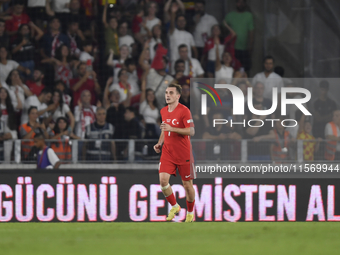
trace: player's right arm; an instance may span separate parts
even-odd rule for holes
[[[154,149],[156,153],[160,153],[162,151],[160,150],[162,145],[164,142],[164,131],[162,131],[157,144],[155,146],[154,144]]]

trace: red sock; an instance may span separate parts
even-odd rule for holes
[[[195,200],[191,202],[190,203],[187,199],[186,201],[187,205],[187,211],[189,212],[193,212],[194,204],[195,204]]]
[[[176,198],[175,197],[173,193],[172,194],[166,197],[166,200],[173,206],[177,204]]]

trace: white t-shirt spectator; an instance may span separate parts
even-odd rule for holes
[[[52,2],[52,6],[51,6],[53,10],[57,13],[69,13],[70,11],[68,7],[66,5],[70,3],[70,0],[53,0]]]
[[[223,80],[230,84],[232,80],[233,76],[234,69],[232,67],[228,67],[224,65],[222,65],[220,70],[219,71],[215,71],[215,81],[218,82],[221,80]]]
[[[83,51],[83,53],[82,51],[79,57],[79,60],[83,62],[87,62],[87,60],[91,60],[91,65],[94,61],[94,57],[92,56],[87,52]]]
[[[18,90],[19,98],[23,105],[24,105],[25,101],[25,96],[23,88],[17,85],[12,86],[8,86],[4,81],[1,85],[9,91],[9,95],[10,95],[13,107],[16,108],[18,104],[18,101],[15,92],[17,88]],[[28,88],[24,83],[23,86],[25,86],[28,90]]]
[[[140,93],[140,90],[138,84],[138,79],[139,81],[136,69],[133,73],[129,73],[128,71],[127,75],[128,73],[128,80],[127,80],[131,87],[131,92],[132,96],[134,96]]]
[[[33,7],[41,7],[45,8],[46,4],[46,0],[28,0],[28,7],[32,8]]]
[[[208,60],[211,61],[216,61],[216,43],[213,48],[208,51]],[[221,61],[224,50],[225,46],[220,44],[219,45],[219,56]]]
[[[55,111],[52,117],[55,122],[59,117],[66,117],[68,112],[70,112],[70,109],[68,105],[64,103],[62,107],[58,107]]]
[[[204,47],[205,45],[206,40],[210,37],[211,33],[211,27],[216,24],[218,24],[218,23],[215,17],[211,15],[207,14],[204,14],[200,19],[195,28],[194,35],[195,42],[197,47]]]
[[[28,122],[28,109],[33,106],[37,107],[38,112],[47,108],[47,106],[45,103],[41,103],[36,95],[32,95],[25,100],[23,105],[23,109],[21,117],[21,124],[24,124]],[[46,113],[42,115],[41,114],[40,118],[48,117],[47,113]],[[38,122],[38,119],[37,120]]]
[[[193,37],[192,34],[186,31],[178,30],[176,27],[172,35],[171,34],[169,40],[170,40],[171,60],[173,65],[176,60],[179,59],[179,55],[178,48],[179,45],[183,44],[187,45],[188,49],[188,55],[190,59],[192,56],[191,47],[195,46],[195,42]]]
[[[262,82],[260,83],[264,84],[264,94],[263,96],[272,100],[272,89],[275,87],[279,88],[278,89],[278,93],[282,92],[281,91],[281,88],[284,86],[282,78],[277,74],[273,72],[267,77],[265,76],[264,72],[262,72],[255,75],[252,81],[252,85],[254,86],[257,82]]]
[[[192,78],[194,78],[200,75],[204,74],[204,71],[200,63],[197,59],[193,58],[190,59],[191,63],[191,66],[189,61],[185,61],[185,69],[184,74],[185,76],[189,76],[190,72],[190,67],[192,70]],[[172,73],[175,74],[175,72]]]
[[[1,62],[0,65],[0,79],[1,83],[5,82],[8,76],[11,71],[18,68],[19,65],[20,64],[15,61],[11,60],[7,60],[7,64],[5,65],[4,66]]]
[[[152,110],[148,103],[147,105],[146,99],[145,101],[140,104],[139,108],[139,112],[143,117],[145,121],[145,123],[152,124],[157,124],[157,121],[159,117],[159,112],[158,108],[156,108]]]
[[[127,96],[127,91],[124,86],[124,85],[120,83],[115,83],[117,84],[112,84],[109,89],[110,92],[114,91],[112,90],[116,90],[118,91],[120,95],[120,99],[119,103],[120,103],[126,100]],[[129,85],[130,87],[130,91],[132,95],[131,86],[131,85]]]
[[[325,127],[325,137],[329,135],[331,135],[336,136],[336,134],[334,134],[330,123],[327,123]],[[338,126],[336,124],[337,131],[337,137],[340,137],[340,130]],[[336,149],[336,151],[340,151],[340,142],[337,142]]]
[[[92,105],[91,108],[86,108],[80,111],[78,106],[75,107],[74,114],[76,124],[75,127],[75,134],[80,137],[83,138],[85,138],[85,131],[86,131],[85,127],[88,125],[92,124],[95,120],[96,106]]]
[[[124,35],[126,36],[119,37],[119,47],[123,46],[121,45],[125,45],[129,46],[129,50],[131,54],[132,51],[132,49],[131,45],[135,43],[135,42],[132,36],[128,35]]]
[[[149,20],[146,18],[145,17],[146,22],[146,26],[151,32],[153,27],[154,26],[160,23],[160,18],[159,20],[156,16],[154,19],[150,20]],[[140,33],[142,34],[146,34],[146,31],[142,26],[141,31]]]
[[[165,93],[166,89],[171,82],[173,81],[173,77],[169,75],[165,75],[165,77],[164,77],[157,73],[157,71],[153,68],[151,68],[147,77],[147,84],[146,88],[148,89],[148,88],[152,89],[155,93],[155,94],[157,100],[159,109],[163,108],[165,105]],[[158,89],[157,91],[157,87],[159,87]]]

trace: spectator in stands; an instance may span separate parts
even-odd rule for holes
[[[49,112],[49,114],[51,118],[54,122],[60,117],[67,117],[69,121],[71,129],[72,130],[74,129],[75,125],[75,121],[74,116],[71,111],[69,107],[63,100],[63,95],[61,91],[59,90],[54,90],[53,93],[52,100],[50,105],[53,105],[57,107],[52,107],[52,108]]]
[[[60,32],[61,27],[60,20],[56,17],[54,17],[50,20],[49,25],[49,30],[43,37],[43,47],[41,50],[41,55],[43,59],[47,59],[51,57],[54,57],[57,49],[58,48],[64,43],[67,47],[70,44],[68,36]]]
[[[186,26],[186,19],[184,15],[183,14],[176,17],[176,13],[178,10],[178,5],[176,8],[176,5],[172,5],[171,12],[171,19],[169,35],[169,41],[170,45],[171,57],[172,67],[174,67],[174,65],[175,61],[180,58],[179,57],[178,47],[183,44],[187,46],[189,58],[193,57],[197,58],[197,50],[196,48],[194,39],[191,33],[190,33],[185,30]],[[177,28],[176,29],[175,20],[176,19]]]
[[[0,120],[4,122],[4,123],[8,128],[11,135],[11,139],[16,139],[18,138],[17,134],[17,130],[16,115],[11,100],[9,93],[5,88],[1,87],[0,90],[0,104],[1,116]],[[10,162],[11,154],[13,146],[13,142],[11,141],[5,141],[4,144],[4,158],[5,162]]]
[[[168,85],[173,81],[173,77],[167,74],[166,70],[168,63],[166,56],[167,50],[163,48],[160,43],[157,49],[156,54],[151,66],[151,70],[149,65],[145,63],[140,63],[144,71],[150,70],[147,76],[147,84],[146,88],[152,89],[155,93],[158,104],[160,110],[165,104],[165,91]]]
[[[70,54],[73,58],[78,59],[80,55],[81,51],[81,48],[82,44],[85,40],[85,36],[84,36],[82,31],[79,28],[79,22],[76,20],[70,20],[68,24],[68,28],[66,33],[69,39],[70,43]]]
[[[51,15],[52,14],[53,14],[61,21],[66,23],[68,17],[69,17],[68,13],[70,12],[69,5],[70,7],[70,0],[46,0],[46,5],[49,5],[49,7],[52,11]]]
[[[144,11],[144,10],[143,6],[138,6],[136,10],[136,13],[133,19],[132,24],[132,32],[135,38],[139,43],[143,44],[143,43],[145,39],[144,35],[140,33],[141,31],[142,26],[145,26],[145,23],[143,23]]]
[[[299,122],[299,126],[297,138],[299,140],[316,140],[314,136],[313,135],[312,127],[311,118],[306,116],[300,112],[299,112],[301,116]],[[320,141],[322,141],[322,138],[318,138],[318,141],[307,141],[303,142],[303,157],[304,161],[314,161],[314,153],[318,151],[320,146]]]
[[[73,92],[73,106],[75,107],[77,104],[81,94],[84,90],[88,90],[92,96],[91,99],[91,105],[94,105],[96,102],[96,93],[98,96],[101,92],[101,88],[96,77],[96,73],[92,70],[91,72],[86,70],[86,64],[84,63],[80,63],[77,68],[79,78],[73,79],[70,82],[70,86]],[[92,80],[90,77],[88,76],[92,76]]]
[[[229,52],[225,52],[221,54],[220,53],[221,48],[220,47],[220,42],[218,38],[215,38],[215,45],[216,50],[215,55],[216,63],[212,64],[212,62],[209,63],[214,66],[215,70],[214,69],[215,76],[215,80],[218,81],[222,79],[226,81],[229,85],[231,82],[233,77],[234,71],[233,67],[231,67],[232,59],[232,58]],[[221,57],[222,55],[222,60],[221,62],[220,55]],[[212,60],[207,60],[210,61]]]
[[[0,90],[0,107],[2,115],[1,116],[1,120],[5,122],[6,125],[10,130],[15,131],[17,127],[16,124],[15,117],[15,113],[14,109],[9,93],[7,89],[3,87],[1,87]]]
[[[33,73],[33,80],[27,80],[26,83],[27,86],[33,94],[38,96],[45,87],[43,83],[42,82],[44,78],[44,72],[40,69],[35,69]]]
[[[180,103],[184,105],[188,108],[190,109],[190,86],[187,84],[182,84],[182,91],[181,96],[179,100],[179,104]]]
[[[175,63],[175,72],[174,79],[175,77],[175,82],[179,84],[185,84],[189,86],[190,86],[190,77],[185,75],[184,76],[185,66],[185,61],[181,59],[178,59]]]
[[[261,82],[257,82],[253,87],[253,98],[258,102],[262,103],[263,107],[267,110],[271,108],[272,106],[272,100],[268,98],[265,98],[264,95],[265,88],[264,86]],[[247,114],[251,113],[250,112],[247,106]]]
[[[8,48],[9,44],[9,37],[5,29],[5,21],[2,19],[0,19],[0,45],[5,46],[3,47]]]
[[[132,53],[132,49],[133,45],[135,42],[132,36],[128,35],[128,23],[125,21],[123,21],[119,26],[119,47],[121,47],[123,45],[127,45],[129,48],[129,52]]]
[[[43,22],[46,21],[47,21],[49,13],[50,10],[47,10],[46,7],[46,1],[36,0],[28,0],[27,3],[27,10],[26,8],[27,13],[33,22],[41,29],[43,29]]]
[[[185,7],[182,1],[180,0],[171,1],[173,0],[167,0],[167,1],[164,6],[163,19],[164,23],[166,27],[169,27],[169,23],[171,22],[171,18],[172,10],[173,8],[178,9],[175,15],[178,16],[182,14],[185,14]],[[175,6],[177,7],[172,7]]]
[[[130,106],[130,102],[132,95],[132,90],[131,86],[128,82],[128,74],[126,69],[121,69],[118,74],[118,78],[119,82],[117,83],[112,84],[109,89],[110,93],[111,92],[114,90],[115,90],[119,91],[120,97],[120,103],[121,103],[126,100],[129,104]]]
[[[4,87],[9,91],[14,108],[18,110],[20,109],[19,105],[25,101],[25,96],[28,97],[32,95],[34,95],[33,94],[25,84],[23,84],[18,71],[18,70],[13,69],[9,74],[6,80],[6,83],[1,85]],[[7,84],[8,86],[4,85]]]
[[[0,161],[4,161],[5,159],[6,151],[6,147],[8,148],[5,141],[8,140],[12,139],[16,139],[18,137],[13,137],[12,134],[13,132],[10,130],[5,121],[3,121],[2,116],[2,112],[0,112],[0,118],[1,116],[0,123]],[[12,146],[9,148],[12,149]],[[9,161],[7,158],[6,161]]]
[[[5,47],[1,46],[0,47],[0,82],[3,83],[8,77],[11,71],[16,69],[20,71],[25,73],[26,75],[30,75],[31,73],[31,71],[29,69],[19,65],[20,64],[15,61],[7,59],[9,58],[7,49]]]
[[[22,155],[22,159],[25,161],[32,160],[32,158],[30,158],[30,152],[34,153],[35,149],[33,148],[34,144],[33,139],[36,134],[42,134],[46,137],[44,138],[49,138],[48,134],[47,133],[46,128],[44,123],[40,124],[37,120],[38,116],[38,112],[37,107],[33,106],[28,109],[28,116],[29,118],[27,123],[23,123],[20,127],[19,130],[21,138],[21,139],[26,140],[32,140],[30,141],[22,141],[21,148]]]
[[[56,80],[58,81],[55,81],[54,89],[57,90],[61,91],[62,92],[63,102],[69,106],[70,107],[71,107],[71,103],[72,99],[71,96],[66,93],[67,88],[64,82],[60,80]]]
[[[205,42],[207,41],[210,36],[212,26],[218,23],[215,17],[206,13],[205,10],[205,1],[203,0],[197,0],[199,1],[195,1],[195,13],[194,20],[195,24],[194,37],[196,46],[198,50],[198,59],[200,59],[202,55],[204,46],[205,46]]]
[[[51,58],[53,65],[54,63],[55,75],[55,79],[60,80],[61,80],[68,86],[70,86],[70,82],[73,77],[73,71],[72,73],[73,67],[79,62],[74,60],[73,59],[72,61],[70,52],[69,47],[65,45],[61,45],[61,46],[57,48],[55,56],[55,58]]]
[[[150,50],[149,59],[152,61],[154,59],[156,51],[156,47],[158,47],[158,44],[162,44],[164,48],[166,45],[166,40],[162,35],[162,29],[161,25],[157,24],[158,25],[153,26],[152,31],[152,37],[149,44],[149,52]]]
[[[54,142],[51,144],[51,148],[55,151],[60,160],[71,160],[72,156],[72,150],[70,142],[70,139],[81,139],[73,133],[72,129],[69,124],[68,120],[64,117],[60,117],[56,119],[54,130],[52,130],[50,136],[52,141],[53,140],[58,140],[58,142]]]
[[[319,87],[319,95],[318,99],[314,102],[314,111],[313,115],[314,119],[314,123],[313,128],[315,137],[318,138],[325,138],[325,134],[324,132],[326,124],[330,122],[331,121],[333,116],[333,110],[334,112],[337,108],[337,107],[336,103],[328,96],[329,87],[329,85],[328,81],[324,80],[320,82]]]
[[[134,96],[140,94],[139,81],[138,74],[137,76],[136,64],[135,60],[132,58],[127,58],[129,59],[125,60],[124,65],[126,68],[127,73],[128,77],[128,81],[127,79],[128,84],[130,84],[131,88],[131,92],[132,96]]]
[[[83,42],[83,47],[82,45],[83,50],[80,55],[79,60],[84,63],[86,63],[87,67],[91,67],[93,70],[93,63],[95,59],[96,58],[92,55],[96,52],[95,51],[92,46],[92,42],[89,40],[87,40]]]
[[[16,35],[21,24],[26,24],[30,22],[30,17],[25,13],[24,12],[25,5],[25,1],[21,0],[17,0],[13,1],[13,7],[12,12],[11,14],[12,18],[6,21],[6,30],[9,36],[14,36]]]
[[[45,139],[43,135],[41,134],[35,134],[34,139],[34,146],[37,150],[37,155],[36,153],[37,161],[37,169],[58,169],[61,164],[61,162],[56,154],[53,149],[46,146]]]
[[[159,120],[160,116],[158,108],[157,102],[154,91],[151,89],[146,89],[146,72],[143,76],[141,86],[142,93],[141,91],[140,101],[139,112],[143,117],[145,122],[145,134],[144,138],[147,139],[156,139],[158,138],[160,134],[160,130],[159,126],[160,122]]]
[[[85,127],[88,125],[92,124],[95,120],[95,115],[96,109],[97,107],[91,104],[91,92],[88,90],[83,90],[80,96],[80,100],[78,101],[78,105],[76,106],[74,111],[75,123],[75,134],[79,137],[84,138],[85,136]]]
[[[214,160],[218,158],[225,159],[238,159],[240,154],[240,149],[239,145],[236,152],[232,148],[235,147],[230,144],[234,144],[232,140],[238,140],[242,139],[241,135],[235,131],[235,126],[231,127],[229,123],[225,125],[217,125],[214,128],[211,124],[207,131],[203,133],[202,139],[209,139],[213,141],[207,143],[207,150],[210,154],[207,155],[209,156],[208,160]],[[214,111],[210,120],[212,122],[213,119],[225,119],[225,112],[219,111]],[[235,143],[236,145],[240,143]],[[236,146],[235,149],[236,150]]]
[[[139,63],[139,71],[143,70],[150,69],[151,64],[150,55],[150,44],[151,40],[150,39],[144,42],[143,50],[139,56],[138,65]],[[157,51],[158,46],[161,45],[163,49],[164,48],[162,44],[156,44],[154,47],[155,50]]]
[[[190,58],[188,55],[188,48],[185,44],[181,44],[178,48],[178,51],[181,59],[185,61],[185,68],[184,75],[188,76],[191,78],[203,78],[204,76],[204,71],[200,63],[197,59],[193,58]]]
[[[272,91],[274,87],[278,89],[278,92],[280,92],[282,87],[284,86],[282,78],[280,76],[273,72],[274,68],[274,58],[271,56],[266,56],[263,61],[264,67],[264,71],[255,75],[252,81],[253,86],[254,85],[258,82],[263,83],[265,88],[264,93],[264,97],[267,98],[272,99]]]
[[[114,84],[118,82],[118,74],[122,67],[123,69],[125,62],[125,60],[129,58],[130,53],[129,52],[129,48],[127,45],[123,45],[120,47],[119,54],[119,59],[113,59],[114,53],[114,51],[110,49],[110,54],[107,61],[107,65],[113,67],[114,80]]]
[[[137,117],[136,116],[135,110],[134,108],[130,106],[131,107],[127,107],[124,116],[126,123],[127,121],[126,127],[124,131],[124,138],[127,139],[141,139],[142,137],[142,129],[139,121]]]
[[[111,53],[111,49],[115,53],[117,57],[119,53],[119,49],[118,30],[118,21],[116,17],[112,16],[110,16],[108,20],[107,17],[107,9],[108,5],[106,0],[106,2],[103,14],[102,21],[104,25],[105,29],[105,55],[107,55]]]
[[[269,144],[264,142],[259,147],[258,141],[265,139],[269,139],[274,136],[267,137],[267,135],[270,135],[270,131],[272,130],[271,123],[267,121],[263,121],[268,116],[264,115],[260,115],[260,116],[250,113],[247,117],[248,120],[252,119],[257,120],[252,122],[253,127],[247,127],[245,131],[245,139],[254,139],[254,142],[248,142],[248,160],[255,161],[259,160],[262,161],[267,161],[271,160],[269,148]],[[263,104],[255,99],[253,99],[253,105],[255,109],[260,110],[264,110]],[[264,122],[263,126],[260,120]]]
[[[124,123],[125,125],[124,119],[125,107],[129,107],[130,105],[130,101],[126,100],[119,104],[120,100],[120,94],[118,90],[114,90],[111,92],[109,92],[109,87],[112,83],[113,78],[111,77],[107,80],[106,86],[104,92],[103,99],[103,103],[104,107],[107,111],[107,116],[106,121],[114,126],[115,130],[114,137],[114,139],[123,137]]]
[[[254,40],[254,30],[253,15],[247,9],[246,0],[236,0],[236,6],[237,10],[229,13],[225,16],[224,22],[228,24],[235,32],[237,36],[235,44],[235,56],[241,63],[248,74],[251,67],[251,56],[253,48]]]
[[[48,113],[47,112],[52,110],[57,107],[56,106],[51,104],[48,108],[47,104],[51,101],[52,94],[50,90],[44,88],[38,97],[35,95],[29,96],[25,101],[21,117],[21,124],[27,123],[27,122],[29,118],[28,113],[28,108],[29,110],[33,106],[37,108],[38,112],[37,111],[38,119],[43,120],[43,119],[48,117]]]
[[[151,33],[153,26],[157,25],[161,25],[161,20],[156,17],[156,14],[158,10],[158,6],[156,2],[149,1],[146,7],[147,12],[147,16],[144,17],[143,22],[146,25],[143,25],[140,33],[146,37],[152,37],[152,33]]]
[[[340,138],[340,110],[336,110],[334,111],[333,112],[332,121],[326,124],[325,129],[325,138],[327,139],[326,143],[325,154],[325,159],[329,161],[339,161],[340,159],[340,142],[339,144]]]
[[[91,23],[91,19],[86,16],[83,8],[79,8],[81,7],[80,1],[78,0],[70,0],[69,8],[70,12],[66,15],[69,16],[65,19],[65,23],[71,20],[76,21],[79,23],[79,29],[85,37],[91,37],[94,31],[93,30],[94,27]]]
[[[29,24],[22,24],[18,29],[18,35],[16,39],[12,45],[12,58],[19,63],[19,65],[24,67],[30,70],[30,73],[33,73],[35,65],[34,61],[35,55],[35,42],[39,41],[43,35],[43,31],[39,28],[32,22],[27,23]],[[33,38],[31,34],[36,34]]]
[[[109,161],[116,160],[116,146],[114,141],[104,141],[113,139],[115,130],[112,124],[106,122],[107,113],[105,108],[99,107],[96,111],[96,121],[90,125],[86,126],[86,132],[85,139],[94,139],[95,141],[88,142],[86,148],[83,152],[85,154],[88,161]]]

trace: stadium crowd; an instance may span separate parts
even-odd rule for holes
[[[233,83],[247,95],[247,87],[253,86],[254,92],[253,104],[256,109],[269,109],[272,104],[271,97],[272,87],[295,86],[283,77],[284,71],[282,67],[275,67],[274,59],[270,56],[264,57],[263,72],[256,74],[251,82],[247,79],[252,66],[251,59],[254,42],[254,18],[245,0],[236,0],[236,10],[226,14],[225,18],[219,21],[205,11],[205,1],[167,0],[98,0],[3,0],[0,9],[0,91],[1,119],[0,132],[2,143],[0,160],[10,156],[13,146],[12,139],[22,139],[22,159],[32,158],[33,137],[40,132],[48,139],[59,140],[51,146],[62,160],[71,160],[70,139],[158,139],[160,132],[159,125],[161,121],[159,111],[165,105],[164,92],[169,83],[182,84],[182,95],[179,102],[190,108],[190,78],[214,78],[216,83]],[[250,139],[254,141],[248,145],[248,158],[256,160],[283,160],[288,155],[284,150],[292,140],[334,139],[322,148],[318,142],[304,142],[304,160],[314,160],[314,152],[318,150],[326,151],[317,159],[340,159],[340,143],[336,142],[340,134],[340,112],[336,111],[336,104],[326,96],[330,85],[325,81],[320,84],[320,98],[316,101],[313,109],[316,114],[312,125],[309,119],[302,115],[298,116],[300,127],[287,131],[280,124],[272,128],[269,122],[259,128],[232,128],[227,126],[212,130],[209,118],[201,119],[192,113],[198,125],[204,125],[207,131],[196,136],[215,141],[229,141],[228,148],[212,146],[211,151],[220,150],[231,159],[240,158],[240,139]],[[85,151],[79,151],[79,155],[94,160],[107,160],[126,159],[126,146],[118,146],[113,142],[102,142],[98,140],[90,143]],[[210,118],[237,118],[232,115],[232,96],[224,91],[220,93],[224,108]],[[277,142],[258,149],[257,142],[273,138]],[[293,108],[288,110],[290,119],[294,119],[299,111]],[[251,119],[266,118],[266,116],[255,116],[248,111],[246,118]],[[290,93],[290,98],[299,97]]]

